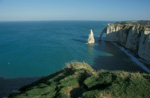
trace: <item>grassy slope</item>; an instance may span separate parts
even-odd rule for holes
[[[113,72],[101,70],[97,72],[95,71],[87,64],[86,63],[74,62],[75,63],[68,64],[68,66],[62,70],[56,73],[49,76],[43,78],[35,82],[20,89],[21,90],[17,93],[13,93],[7,98],[79,98],[107,98],[150,98],[150,76],[149,74],[131,73],[120,71],[115,71]]]

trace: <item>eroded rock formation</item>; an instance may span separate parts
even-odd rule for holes
[[[91,29],[88,39],[88,43],[87,41],[88,44],[95,43],[94,35],[92,29]]]

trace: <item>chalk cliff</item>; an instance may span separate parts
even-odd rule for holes
[[[137,25],[129,24],[123,24],[116,23],[112,24],[108,24],[108,25],[104,30],[106,31],[102,31],[102,33],[106,33],[107,34],[106,37],[106,41],[110,41],[117,42],[121,44],[127,48],[134,51],[138,56],[142,58],[149,63],[150,63],[150,25],[145,25],[135,24]],[[101,36],[100,37],[101,39]]]

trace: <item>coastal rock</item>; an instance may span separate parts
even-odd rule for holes
[[[118,41],[119,39],[119,37],[116,37],[120,34],[119,33],[118,31],[122,28],[120,26],[112,25],[113,24],[108,24],[107,30],[107,34],[106,39],[108,41]]]
[[[138,54],[142,59],[143,57],[146,61],[150,62],[150,28],[146,28],[141,34],[140,40],[139,43],[139,49]]]
[[[130,28],[127,26],[122,25],[118,24],[108,24],[106,33],[107,33],[106,37],[106,41],[110,41],[121,42],[123,44],[127,43],[126,42],[128,33],[125,31]]]
[[[99,40],[102,40],[102,37],[104,33],[106,33],[107,28],[108,27],[104,28],[100,35]]]
[[[126,47],[132,50],[134,50],[138,51],[138,47],[140,38],[141,30],[140,31],[140,26],[135,26],[131,27],[131,29],[129,31],[126,44]]]
[[[121,24],[116,23],[112,24],[108,24],[106,32],[106,41],[111,41],[119,43],[127,48],[131,50],[135,53],[140,57],[142,58],[149,63],[150,63],[150,26],[146,25],[137,25],[125,24]],[[104,32],[105,31],[101,32],[104,33]]]
[[[95,43],[94,35],[92,29],[91,30],[88,38],[88,42],[86,43],[90,44]]]

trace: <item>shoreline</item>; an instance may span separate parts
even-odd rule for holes
[[[114,46],[118,47],[118,48],[131,58],[132,61],[134,62],[148,73],[150,73],[150,66],[147,62],[146,64],[146,61],[142,60],[143,59],[135,55],[136,54],[132,52],[128,49],[127,49],[123,46],[117,43],[113,42],[112,42]],[[149,67],[149,68],[148,69],[148,67]]]

